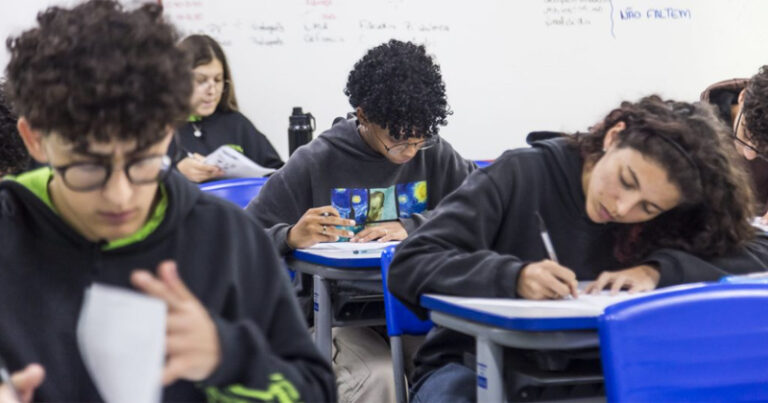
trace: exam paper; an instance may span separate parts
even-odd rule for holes
[[[383,249],[392,245],[396,245],[401,241],[379,242],[373,241],[375,242],[340,242],[318,243],[303,250],[312,251],[341,251],[370,250]]]
[[[339,242],[319,243],[305,249],[299,249],[299,251],[333,259],[366,259],[374,257],[380,257],[385,248],[392,245],[397,245],[400,241],[380,242],[374,241],[372,242]]]
[[[275,171],[275,169],[263,167],[257,164],[241,153],[226,145],[220,147],[206,157],[204,161],[205,164],[219,166],[225,173],[225,177],[235,178],[256,177],[262,177]]]
[[[165,352],[166,305],[164,301],[122,288],[100,284],[93,284],[86,292],[77,327],[77,340],[81,356],[97,389],[106,402],[112,403],[147,402],[158,402],[161,398],[162,387],[161,383]]]

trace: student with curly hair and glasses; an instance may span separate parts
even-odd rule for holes
[[[757,236],[749,221],[753,214],[752,195],[731,140],[729,128],[719,122],[710,104],[665,101],[653,95],[636,102],[624,102],[588,132],[533,141],[530,148],[507,151],[488,168],[474,172],[458,190],[443,200],[431,219],[400,245],[390,268],[389,289],[421,317],[427,314],[419,305],[419,296],[430,293],[461,296],[542,299],[578,298],[577,280],[593,280],[585,291],[592,293],[603,290],[639,292],[681,283],[716,280],[725,275],[762,271],[768,264],[768,237],[763,233]],[[418,352],[413,401],[473,401],[475,394],[474,339],[436,326]],[[547,227],[558,261],[549,260],[540,236],[539,215]],[[575,398],[576,389],[560,391],[566,396],[546,395],[550,398]],[[599,373],[599,364],[595,361],[595,373]],[[517,396],[513,389],[507,396]]]
[[[24,400],[49,401],[103,401],[80,354],[76,329],[85,291],[93,284],[103,284],[143,293],[163,301],[167,305],[162,380],[164,401],[244,401],[250,399],[273,401],[332,401],[335,397],[333,372],[314,346],[301,317],[287,277],[265,231],[239,208],[204,193],[172,169],[166,152],[176,125],[188,116],[193,79],[185,54],[176,47],[177,34],[162,18],[162,7],[151,3],[126,12],[117,1],[93,0],[68,9],[53,6],[37,15],[37,26],[8,41],[11,58],[7,68],[8,94],[19,116],[18,130],[32,158],[51,165],[0,182],[0,330],[0,355],[15,374],[14,383]]]
[[[763,221],[768,222],[768,66],[762,66],[757,73],[749,79],[733,79],[721,81],[710,86],[701,94],[701,99],[715,105],[720,119],[728,125],[733,128],[733,143],[738,151],[745,159],[744,163],[751,175],[751,185],[758,204],[758,214],[764,214]]]
[[[280,171],[274,174],[246,210],[266,227],[275,245],[284,254],[322,242],[331,242],[347,239],[351,242],[402,240],[427,218],[431,211],[445,196],[458,187],[469,173],[475,169],[475,164],[461,157],[438,133],[440,126],[445,125],[449,110],[440,68],[421,45],[393,40],[368,50],[349,73],[345,92],[354,111],[354,117],[338,120],[331,128],[297,151]],[[334,358],[341,401],[391,401],[395,400],[389,350],[382,336],[368,328],[340,328],[334,330],[335,345],[342,346]],[[311,302],[311,292],[303,300]]]
[[[193,90],[190,102],[192,110],[187,122],[178,129],[175,140],[169,148],[169,155],[179,161],[177,165],[180,172],[193,182],[203,182],[221,177],[224,173],[219,167],[204,164],[205,157],[221,146],[226,145],[240,152],[259,165],[270,168],[281,168],[283,162],[268,139],[239,111],[232,76],[227,59],[221,46],[212,38],[206,35],[190,35],[182,40],[178,45],[191,59],[193,71]]]

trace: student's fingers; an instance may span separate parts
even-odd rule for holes
[[[560,280],[568,289],[568,293],[561,296],[564,297],[570,295],[574,298],[578,298],[578,282],[575,273],[571,270],[553,261],[548,261],[552,263],[547,266],[550,268],[552,274]]]
[[[585,287],[584,292],[586,294],[592,294],[592,292],[594,288],[596,285],[596,281],[592,281],[594,282],[591,282]]]
[[[186,286],[183,281],[179,276],[176,263],[174,261],[168,260],[160,263],[157,270],[159,276],[168,287],[169,290],[175,294],[178,298],[183,300],[196,299],[196,298]]]
[[[329,205],[325,206],[317,207],[308,209],[305,215],[311,215],[328,216],[341,217],[337,210],[333,207]]]
[[[643,292],[652,289],[639,282],[632,282],[627,290],[628,293],[633,294],[639,292]]]
[[[336,226],[321,224],[317,224],[317,232],[322,236],[327,238],[331,238],[332,241],[336,241],[340,237],[350,237],[355,236],[353,232],[346,229],[336,227]]]
[[[612,295],[616,295],[626,283],[629,280],[627,276],[621,274],[617,274],[613,276],[612,281],[610,293]]]
[[[187,317],[183,315],[167,315],[166,322],[166,333],[171,334],[182,333],[190,330],[190,323]]]
[[[177,355],[190,350],[191,345],[189,341],[189,338],[182,334],[170,334],[166,336],[166,355],[170,357]]]
[[[184,359],[176,356],[171,356],[167,362],[164,368],[162,378],[162,385],[167,386],[178,380],[182,376],[185,371],[187,366]]]
[[[357,233],[354,237],[349,240],[352,242],[368,242],[385,237],[389,234],[388,229],[382,227],[374,226],[372,227],[368,227]]]
[[[202,155],[198,153],[193,153],[191,158],[192,158],[197,161],[199,161],[201,162],[205,160],[205,156]]]
[[[595,281],[590,285],[590,289],[589,294],[598,294],[609,284],[610,278],[609,272],[602,272]]]
[[[552,299],[561,299],[565,297],[570,294],[570,288],[563,282],[559,278],[555,276],[550,273],[550,275],[546,276],[542,284],[546,291],[546,297]]]
[[[35,363],[29,365],[22,370],[16,372],[11,375],[11,381],[22,402],[29,402],[33,400],[33,396],[35,389],[41,385],[45,377],[45,369],[40,365]],[[3,392],[0,401],[5,402],[11,402],[10,391],[4,386],[2,386]]]
[[[548,266],[551,261],[543,261],[529,264],[523,268],[518,278],[517,292],[519,296],[528,299],[547,299],[552,298],[557,292],[557,295],[567,295],[569,291],[568,287],[564,284],[551,273]]]
[[[163,300],[168,304],[170,308],[175,309],[179,307],[181,303],[179,299],[168,287],[164,282],[158,279],[148,272],[144,270],[136,270],[131,275],[131,283],[139,290],[149,295]]]

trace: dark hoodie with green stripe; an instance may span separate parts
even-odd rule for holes
[[[221,351],[221,363],[208,379],[197,383],[178,381],[163,390],[163,401],[332,401],[336,398],[333,372],[314,347],[299,312],[288,279],[264,230],[241,210],[228,202],[202,193],[178,174],[171,174],[162,184],[161,199],[145,227],[132,237],[108,244],[88,241],[63,221],[53,208],[47,194],[47,184],[52,174],[47,167],[0,182],[0,330],[0,354],[13,372],[33,362],[41,363],[47,372],[45,380],[35,393],[35,400],[54,401],[97,401],[101,399],[82,362],[77,345],[75,331],[85,289],[95,282],[130,288],[129,275],[136,268],[154,269],[162,260],[172,259],[178,262],[179,273],[185,283],[208,310],[217,328]]]

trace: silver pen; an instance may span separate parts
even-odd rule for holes
[[[557,263],[558,261],[551,239],[547,230],[543,219],[537,211],[535,214],[538,219],[540,232],[541,237],[550,260],[551,260]]]

